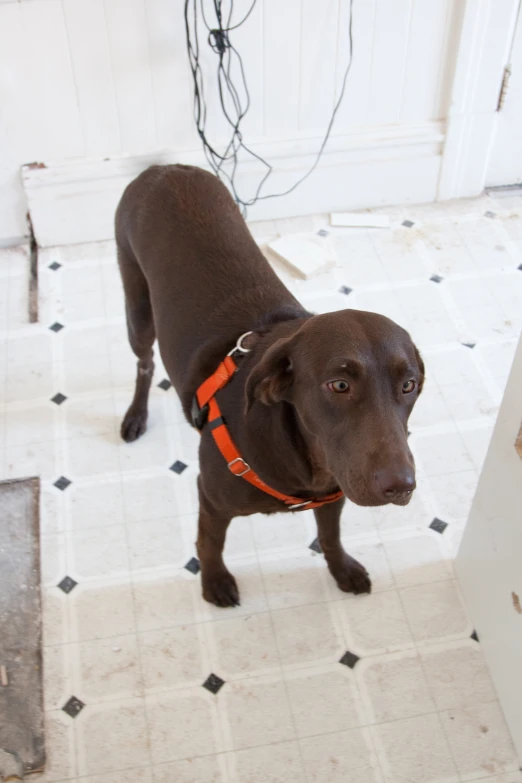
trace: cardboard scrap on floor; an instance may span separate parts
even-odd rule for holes
[[[304,279],[308,279],[327,271],[336,265],[337,261],[335,252],[327,238],[313,233],[302,233],[283,236],[268,243],[269,250],[296,274]]]

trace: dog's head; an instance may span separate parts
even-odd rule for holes
[[[293,405],[314,457],[322,462],[350,500],[360,505],[407,504],[415,487],[415,465],[407,440],[407,421],[423,386],[424,366],[418,350],[405,330],[384,316],[355,310],[344,311],[314,316],[302,322],[291,336],[279,339],[266,350],[251,371],[246,384],[247,410],[257,398],[267,406],[285,401]]]

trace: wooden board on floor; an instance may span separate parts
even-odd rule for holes
[[[43,707],[41,620],[39,515],[39,479],[32,478],[24,480],[0,482],[0,777],[18,774],[17,764],[24,773],[42,770],[45,762]]]

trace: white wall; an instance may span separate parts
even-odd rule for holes
[[[69,175],[76,178],[82,161],[143,155],[169,149],[172,158],[201,149],[193,124],[191,87],[184,38],[183,0],[0,0],[0,243],[25,233],[25,201],[19,166],[35,161],[72,166]],[[437,121],[446,116],[449,97],[463,0],[354,0],[354,62],[346,94],[334,129],[333,150],[350,149],[345,138],[364,131],[364,138],[417,137],[437,142]],[[232,33],[233,41],[243,55],[253,106],[244,127],[247,140],[284,157],[286,143],[311,140],[298,150],[308,165],[326,127],[348,58],[348,0],[260,0],[245,26]],[[224,139],[214,89],[209,96],[209,114],[219,118],[212,126],[216,140]],[[426,177],[431,184],[434,155],[440,155],[440,148],[417,149],[413,153],[426,159]],[[291,184],[299,172],[293,170],[280,175],[274,186]],[[241,19],[252,0],[236,0],[236,19]],[[319,174],[309,192],[329,182]],[[393,201],[393,189],[389,184],[382,200]],[[432,192],[413,189],[413,197],[422,198]],[[402,176],[391,166],[391,176]],[[209,51],[207,64],[216,57]],[[369,199],[363,189],[360,199]]]
[[[520,671],[522,656],[522,616],[519,603],[522,599],[522,457],[517,454],[515,444],[522,422],[522,341],[521,337],[514,361],[458,556],[456,566],[467,604],[477,630],[518,754],[522,759],[522,679]]]

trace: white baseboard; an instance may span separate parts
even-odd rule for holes
[[[28,240],[28,236],[15,236],[13,237],[0,237],[0,249],[7,249],[18,246],[22,245],[27,244]]]
[[[283,197],[260,201],[248,210],[248,220],[274,219],[321,212],[337,211],[393,204],[429,202],[436,198],[444,136],[444,123],[434,122],[415,126],[398,125],[369,129],[363,133],[332,137],[316,170],[293,192]],[[39,245],[43,247],[108,239],[112,237],[114,212],[124,189],[131,180],[151,164],[183,163],[204,166],[206,162],[202,150],[175,151],[168,150],[152,154],[105,160],[75,160],[22,167],[22,176],[34,230]],[[274,164],[274,171],[263,193],[276,193],[286,189],[306,173],[314,161],[321,142],[320,137],[251,145],[256,152]],[[243,198],[252,196],[264,170],[256,161],[246,161],[239,169],[238,189]]]

